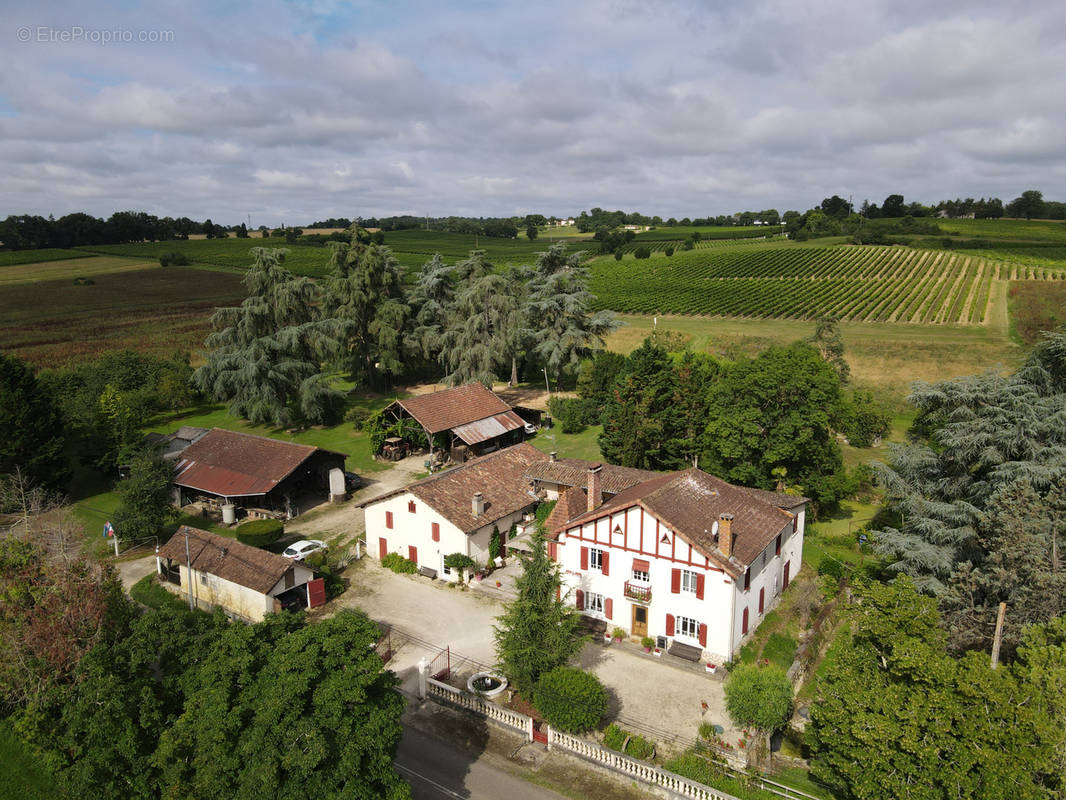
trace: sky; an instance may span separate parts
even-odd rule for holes
[[[772,208],[806,210],[832,194],[879,203],[890,193],[927,203],[958,197],[998,196],[1006,202],[1033,187],[1050,199],[1066,200],[1066,5],[1060,2],[820,0],[797,2],[716,2],[601,0],[460,2],[303,0],[238,3],[197,0],[151,3],[42,0],[5,9],[0,26],[0,216],[133,210],[233,224],[305,224],[325,218],[408,214],[438,216],[572,215],[597,206],[681,218]]]

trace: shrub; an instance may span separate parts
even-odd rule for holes
[[[243,523],[238,526],[236,532],[236,537],[238,541],[244,544],[259,547],[265,547],[275,542],[284,532],[284,525],[282,521],[273,519],[262,519]]]
[[[344,415],[344,421],[351,423],[355,430],[361,431],[364,430],[373,413],[368,409],[358,406],[353,406],[346,411]]]
[[[621,261],[623,257],[623,252],[620,248],[614,251],[614,259],[617,261]]]
[[[342,594],[345,588],[343,579],[339,576],[344,566],[335,560],[331,560],[331,555],[325,551],[317,551],[307,556],[304,560],[304,564],[315,571],[319,577],[323,578],[327,599],[331,599]]]
[[[159,264],[164,267],[169,266],[183,266],[188,265],[189,261],[187,257],[179,251],[162,253],[159,257]]]
[[[169,606],[180,609],[187,609],[188,607],[185,601],[163,587],[159,582],[155,573],[151,573],[138,581],[130,588],[130,595],[136,601],[151,608],[159,610]]]
[[[664,251],[666,256],[670,257],[674,254],[675,250],[676,249],[672,246],[667,246]]]
[[[617,725],[615,723],[611,723],[604,732],[604,746],[610,749],[620,752],[626,739],[627,733]]]
[[[533,702],[537,709],[552,726],[576,734],[585,732],[595,727],[606,712],[607,704],[607,691],[596,676],[580,669],[563,666],[554,669],[541,676],[534,689]]]
[[[644,245],[642,245],[635,248],[634,253],[634,257],[639,260],[648,259],[651,255],[651,251],[649,247]]]
[[[797,649],[797,643],[794,638],[778,632],[771,634],[763,649],[763,657],[786,670],[792,665]]]
[[[73,284],[81,286],[95,285],[95,281],[93,279],[85,277],[79,277],[74,279]]]
[[[458,570],[473,568],[475,565],[474,559],[462,553],[453,553],[446,556],[443,564],[451,569]]]
[[[621,640],[626,638],[625,630],[620,627],[615,627],[612,632],[612,638]]]
[[[499,528],[494,526],[489,543],[489,558],[490,562],[494,562],[496,558],[501,556],[502,544],[502,540]]]
[[[383,566],[399,574],[413,574],[417,572],[418,568],[417,564],[413,561],[404,557],[397,553],[388,553],[381,561]]]
[[[641,639],[641,646],[647,649],[655,646],[655,640],[648,636],[646,636]]]
[[[829,577],[838,582],[844,579],[846,572],[845,566],[842,562],[835,558],[827,556],[823,558],[818,567],[818,575],[824,575]]]
[[[579,433],[588,425],[598,424],[600,421],[599,410],[594,402],[583,398],[571,398],[553,397],[549,402],[549,413],[560,422],[561,432],[568,434]]]

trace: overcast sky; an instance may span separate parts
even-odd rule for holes
[[[805,210],[832,193],[880,203],[890,192],[927,203],[958,196],[999,196],[1007,202],[1026,188],[1042,188],[1047,199],[1066,199],[1066,3],[971,0],[747,2],[544,0],[540,2],[276,2],[46,2],[6,7],[0,27],[0,213],[62,214],[82,210],[102,217],[126,208],[226,223],[297,224],[331,216],[572,214],[596,206],[681,218],[769,208]]]

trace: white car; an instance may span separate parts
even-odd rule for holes
[[[532,435],[536,434],[537,430],[536,426],[534,424],[527,422],[524,426],[524,430],[527,435]]]
[[[287,547],[283,552],[284,556],[298,561],[302,561],[309,555],[315,552],[323,551],[327,549],[326,544],[319,540],[300,540]]]

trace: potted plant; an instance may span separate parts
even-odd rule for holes
[[[654,655],[657,657],[661,657],[662,652],[660,648],[659,647],[655,647],[653,651]]]
[[[604,630],[603,635],[604,645],[609,645],[612,641],[612,636],[611,632]]]
[[[612,632],[612,638],[619,641],[624,641],[626,638],[626,634],[625,630],[620,627],[615,627]]]
[[[650,652],[655,644],[655,641],[650,636],[646,636],[641,639],[641,645],[646,653]]]
[[[708,661],[705,666],[706,671],[712,674],[716,673],[717,665]]]

